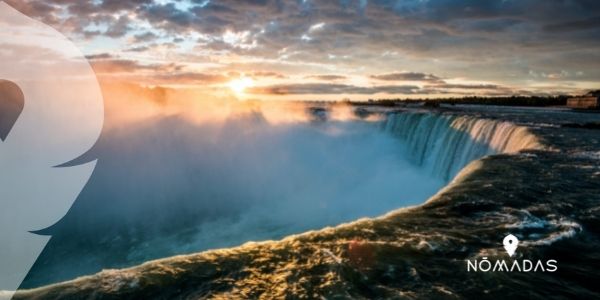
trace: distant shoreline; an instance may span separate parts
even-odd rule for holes
[[[409,104],[421,103],[426,106],[433,107],[439,106],[441,104],[447,104],[451,105],[464,104],[490,105],[511,106],[545,107],[554,106],[566,106],[567,102],[567,99],[574,96],[562,95],[560,96],[550,96],[546,97],[536,96],[521,96],[499,97],[478,97],[474,96],[470,97],[450,98],[434,98],[412,99],[383,99],[369,100],[364,102],[350,101],[353,105],[363,106],[365,105],[386,106],[395,106]]]

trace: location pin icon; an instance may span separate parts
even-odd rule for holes
[[[24,108],[24,95],[18,85],[10,81],[0,79],[0,140],[5,141],[5,140],[16,122]]]
[[[505,249],[511,258],[513,256],[518,246],[519,241],[514,235],[510,234],[503,239],[503,244]]]

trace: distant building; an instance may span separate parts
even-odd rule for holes
[[[583,109],[600,109],[600,90],[596,90],[588,93],[586,95],[567,99],[567,106],[572,108]]]

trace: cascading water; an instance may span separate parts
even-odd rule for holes
[[[390,113],[383,123],[383,129],[403,141],[406,148],[407,153],[416,164],[429,169],[434,175],[447,181],[454,177],[463,167],[471,161],[487,155],[502,153],[513,153],[525,149],[532,149],[541,147],[537,137],[532,134],[524,127],[518,126],[510,122],[503,122],[466,116],[458,116],[428,113],[405,113]]]
[[[302,122],[271,124],[258,113],[233,116],[225,120],[197,124],[178,118],[148,121],[126,129],[106,132],[94,152],[99,162],[94,175],[67,216],[47,233],[54,236],[23,285],[29,287],[69,279],[106,268],[131,266],[151,259],[241,244],[245,242],[280,238],[288,235],[339,224],[363,217],[374,217],[396,209],[421,203],[433,195],[468,162],[489,154],[514,151],[535,146],[538,142],[526,129],[509,123],[458,116],[427,113],[390,113],[383,124],[385,131],[378,130],[378,123],[355,120]]]
[[[332,228],[290,236],[280,241],[246,244],[240,247],[161,259],[123,270],[108,270],[65,283],[19,292],[15,299],[196,298],[206,295],[217,298],[315,298],[389,299],[407,294],[419,299],[456,298],[521,298],[525,288],[529,298],[598,298],[597,279],[597,231],[594,226],[598,224],[598,157],[588,155],[600,151],[598,135],[592,130],[573,130],[554,126],[527,128],[515,125],[535,121],[553,125],[552,119],[571,118],[572,122],[597,119],[596,115],[567,112],[541,113],[535,116],[529,111],[499,116],[514,123],[440,113],[411,112],[389,114],[384,122],[373,124],[358,122],[351,124],[318,120],[305,127],[268,134],[258,144],[270,144],[269,149],[292,151],[294,163],[278,169],[290,175],[290,166],[311,166],[315,175],[332,170],[331,160],[341,168],[332,174],[336,182],[356,171],[361,179],[344,185],[342,190],[365,188],[355,202],[341,197],[331,211],[360,210],[378,205],[384,181],[388,183],[393,201],[388,212],[402,206],[400,193],[435,177],[443,187],[442,175],[448,178],[465,164],[486,154],[514,152],[529,148],[556,149],[560,151],[540,151],[533,155],[495,155],[466,168],[461,176],[422,205],[395,211],[379,218],[360,220]],[[486,259],[501,261],[509,259],[500,242],[508,232],[520,238],[519,254],[514,260],[558,260],[559,272],[496,271],[478,274],[466,271],[466,261]],[[82,259],[69,260],[73,253],[56,246],[45,250],[56,252],[55,269],[44,260],[36,274],[55,274],[69,268],[82,266]],[[300,222],[316,221],[314,213],[304,214],[301,206],[313,207],[313,197],[305,192],[296,199],[301,204],[288,210],[282,219],[287,220],[297,215]],[[243,123],[227,133],[224,140],[234,142],[233,153],[243,159],[249,148],[242,143],[244,135],[230,135],[253,126]],[[117,257],[114,249],[119,240],[113,238],[97,247],[110,258]],[[412,172],[393,177],[395,173],[418,165],[428,174],[419,178]],[[270,186],[281,192],[281,172],[275,172]],[[269,152],[260,163],[276,163],[282,159]],[[224,240],[226,227],[213,227],[215,235]],[[254,229],[246,223],[241,227],[245,240]],[[291,130],[294,138],[273,144],[275,136],[290,137]],[[320,176],[314,182],[330,185],[329,176]],[[491,112],[482,108],[477,115],[496,116],[496,108]],[[54,245],[67,245],[74,237],[68,235]],[[365,176],[379,162],[384,169]],[[287,199],[279,191],[273,201],[281,202]],[[244,169],[236,162],[236,170],[225,175],[235,175]],[[310,182],[305,182],[294,194],[304,191]],[[261,174],[255,172],[243,177],[253,179]],[[86,253],[85,257],[97,258],[97,253]],[[219,156],[220,151],[210,156],[210,162]],[[115,147],[126,144],[115,139]],[[306,153],[327,153],[321,157]],[[413,162],[401,163],[394,160],[405,159]],[[307,172],[303,172],[296,178],[306,178]],[[370,179],[372,186],[366,186],[364,179]],[[316,196],[322,195],[323,189],[318,187]],[[252,135],[252,145],[256,144],[256,135]],[[78,252],[84,243],[76,243]],[[249,157],[253,162],[261,156]],[[350,126],[343,130],[338,125]]]

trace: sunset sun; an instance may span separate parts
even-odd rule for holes
[[[241,78],[233,80],[229,83],[229,87],[234,93],[239,94],[243,94],[246,89],[250,87],[254,86],[254,82],[251,78],[243,77],[245,78]]]

